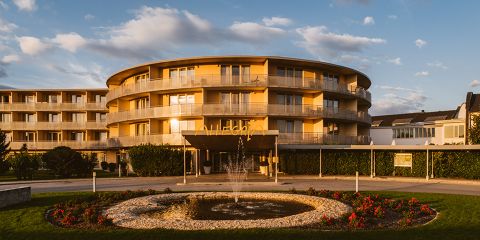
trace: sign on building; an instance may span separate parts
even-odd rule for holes
[[[397,167],[412,167],[412,162],[413,156],[412,158],[412,153],[395,153],[394,160],[394,166]]]

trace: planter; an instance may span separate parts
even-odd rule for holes
[[[208,175],[209,174],[211,173],[211,166],[203,166],[204,170],[204,174]]]

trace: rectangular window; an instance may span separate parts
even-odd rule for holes
[[[141,99],[136,99],[135,102],[136,109],[145,109],[149,107],[149,99],[147,98],[139,98]]]
[[[239,84],[240,76],[240,67],[238,65],[234,65],[230,67],[232,67],[232,84]]]
[[[170,69],[169,72],[169,78],[172,80],[177,80],[178,78],[178,70],[176,69]]]
[[[9,96],[7,95],[3,95],[1,96],[0,97],[0,102],[3,103],[9,103]]]
[[[331,135],[337,135],[339,134],[339,130],[337,124],[335,123],[327,123],[325,128],[324,126],[324,133]]]
[[[0,120],[2,122],[11,122],[11,114],[5,113],[1,113],[0,116],[1,119]]]
[[[35,114],[27,114],[29,113],[25,114],[25,121],[28,122],[33,123],[31,122],[36,122]]]
[[[60,121],[59,116],[61,116],[57,113],[50,113],[49,112],[48,117],[49,122],[58,122]]]
[[[25,102],[28,103],[34,103],[35,101],[35,96],[33,95],[26,95],[25,98]]]
[[[195,71],[194,67],[188,67],[187,70],[187,80],[191,82],[193,82],[195,79]]]
[[[187,69],[185,68],[180,68],[179,74],[180,82],[182,85],[186,85],[187,83]]]
[[[35,142],[36,140],[35,136],[35,132],[25,132],[25,140],[28,142]]]
[[[230,70],[230,66],[226,65],[222,65],[221,68],[221,83],[224,84],[229,84],[230,82],[231,71]]]
[[[72,113],[72,122],[85,122],[85,114],[83,113]]]
[[[458,137],[460,138],[464,138],[465,137],[464,126],[465,125],[460,125],[458,126],[459,128],[459,133]]]
[[[135,124],[135,136],[143,136],[148,135],[148,123],[137,123],[139,124]]]
[[[246,65],[242,65],[241,72],[242,70],[241,74],[242,82],[245,83],[251,82],[250,81],[250,66]]]
[[[277,70],[277,76],[285,77],[286,76],[285,72],[285,68],[281,67],[278,67]]]
[[[336,113],[338,112],[338,108],[339,102],[338,100],[324,99],[324,108],[328,111],[332,113]]]
[[[47,140],[50,141],[60,141],[60,134],[62,133],[56,132],[48,132],[47,135]]]
[[[82,132],[71,132],[71,140],[74,141],[80,142],[84,141],[84,133]]]
[[[106,120],[106,113],[97,113],[96,112],[95,117],[96,122],[105,122]]]
[[[453,138],[454,136],[454,131],[453,126],[445,126],[445,138]]]
[[[48,103],[58,103],[58,95],[48,95]]]
[[[195,120],[183,120],[171,119],[170,122],[170,131],[172,134],[175,133],[180,133],[185,130],[195,130]]]

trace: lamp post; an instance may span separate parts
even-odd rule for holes
[[[427,153],[426,158],[426,179],[428,182],[429,178],[429,150],[428,146],[429,144],[428,139],[425,143],[426,147],[426,155]]]
[[[373,178],[374,176],[374,172],[373,167],[374,169],[373,156],[373,141],[371,141],[370,144],[371,149],[370,156],[370,160],[371,164],[370,168],[371,172],[370,177]]]
[[[322,148],[320,144],[319,151],[319,176],[321,179],[322,175]]]
[[[183,138],[183,152],[184,168],[184,174],[183,183],[185,184],[187,183],[186,174],[186,140],[184,136]]]

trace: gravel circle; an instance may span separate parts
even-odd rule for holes
[[[183,230],[201,230],[224,229],[276,228],[284,228],[305,226],[313,224],[320,223],[323,216],[331,218],[338,218],[352,211],[351,207],[338,201],[330,199],[312,196],[285,193],[245,192],[240,193],[241,198],[246,198],[262,200],[271,200],[292,201],[302,203],[313,207],[314,210],[284,217],[267,219],[251,220],[205,220],[183,219],[170,219],[168,220],[151,217],[144,213],[157,210],[162,210],[167,208],[167,204],[161,204],[183,199],[187,197],[220,198],[231,198],[234,196],[232,192],[197,192],[193,193],[178,193],[154,195],[131,199],[120,203],[109,208],[105,213],[112,219],[114,224],[121,227],[139,229],[152,229],[157,228]]]

